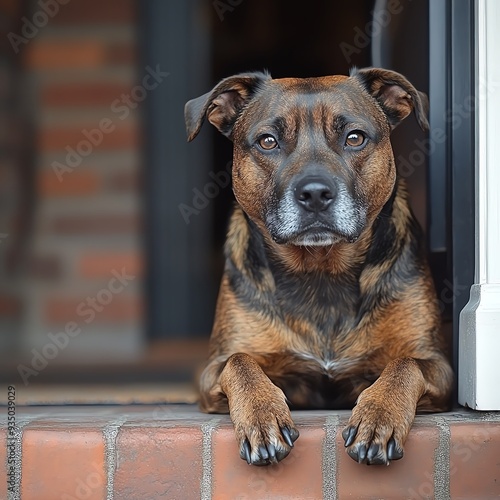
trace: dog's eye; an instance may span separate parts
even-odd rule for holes
[[[266,134],[266,135],[261,136],[258,141],[259,146],[263,149],[266,150],[271,150],[277,147],[278,144],[276,139],[271,135],[270,134]]]
[[[346,139],[346,143],[345,144],[346,146],[356,148],[362,146],[365,141],[365,137],[363,133],[359,131],[354,131],[350,133],[349,133]]]

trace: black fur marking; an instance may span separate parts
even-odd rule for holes
[[[365,264],[375,266],[397,254],[400,242],[396,242],[396,232],[393,220],[393,206],[397,191],[398,184],[396,183],[392,193],[389,199],[384,206],[374,223],[373,230],[372,243],[366,257]]]
[[[247,246],[247,251],[244,258],[243,268],[238,267],[231,253],[231,247],[226,247],[226,272],[231,287],[240,301],[250,309],[262,313],[270,315],[280,315],[274,304],[274,298],[272,292],[262,285],[263,275],[269,266],[262,235],[254,223],[248,218],[247,214],[243,212],[246,222],[249,234]]]
[[[309,370],[305,369],[299,370],[291,368],[282,376],[271,376],[272,381],[283,390],[287,397],[289,406],[292,410],[309,409],[345,409],[353,407],[360,391],[372,384],[379,374],[366,377],[362,374],[354,374],[345,378],[334,378],[329,374],[313,369]],[[307,402],[304,401],[304,394],[307,394]],[[295,366],[304,367],[303,362]]]
[[[293,273],[281,271],[279,264],[269,261],[276,284],[275,301],[285,317],[293,320],[302,318],[313,321],[319,332],[325,336],[332,337],[353,327],[353,323],[360,298],[359,283],[355,276],[348,275],[341,277],[336,277],[323,273],[316,272],[306,273]]]

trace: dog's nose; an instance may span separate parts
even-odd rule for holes
[[[326,210],[336,197],[337,191],[336,187],[332,184],[328,183],[321,179],[309,178],[305,178],[296,185],[294,191],[295,198],[299,204],[306,210],[317,213]]]

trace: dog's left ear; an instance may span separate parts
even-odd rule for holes
[[[393,71],[376,68],[368,68],[358,70],[354,69],[351,73],[351,76],[359,81],[362,85],[379,103],[387,117],[392,130],[405,118],[410,114],[413,109],[418,123],[423,130],[429,130],[429,124],[427,119],[428,107],[428,98],[424,93],[417,91],[414,87],[405,77],[398,73]]]
[[[222,134],[231,139],[234,124],[242,109],[255,93],[258,88],[267,80],[272,79],[268,73],[260,72],[238,74],[224,79],[209,92],[197,98],[188,101],[185,106],[185,118],[188,140],[193,140],[198,133],[206,117],[210,123],[216,127]]]

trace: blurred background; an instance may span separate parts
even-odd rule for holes
[[[428,9],[437,9],[424,0],[289,3],[258,0],[186,0],[181,2],[153,0],[0,0],[0,378],[27,390],[46,384],[169,382],[190,384],[205,356],[222,266],[222,247],[233,197],[228,180],[232,144],[207,125],[193,143],[187,144],[182,110],[186,101],[210,90],[219,79],[237,72],[267,69],[274,77],[346,74],[354,66],[383,66],[402,72],[420,90],[429,93],[436,103],[445,87],[444,43]],[[429,189],[429,155],[415,144],[426,137],[411,117],[393,133],[395,155],[409,183],[414,211],[426,231],[434,257],[437,281],[442,286],[449,272],[446,219],[445,165],[433,171],[434,181]],[[433,159],[447,146],[437,142],[433,150]],[[443,301],[445,317],[451,303]],[[446,104],[445,99],[436,109],[438,114]]]

